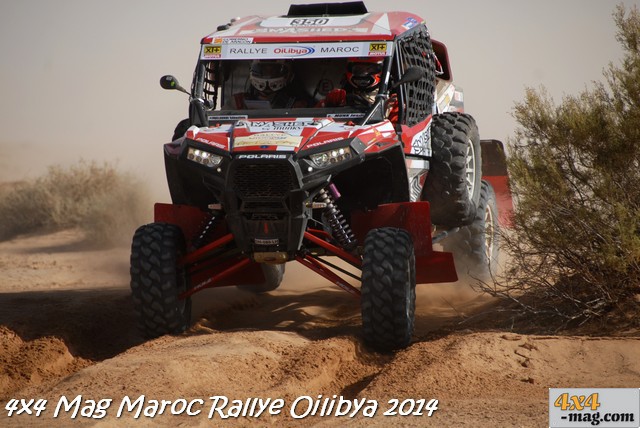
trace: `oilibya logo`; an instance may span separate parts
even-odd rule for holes
[[[297,46],[285,46],[279,47],[273,49],[273,54],[279,54],[291,56],[302,56],[309,55],[315,52],[315,50],[313,47]]]

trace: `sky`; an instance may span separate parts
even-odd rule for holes
[[[160,76],[171,73],[188,88],[199,51],[199,40],[233,17],[252,15],[285,15],[291,0],[236,0],[232,2],[189,0],[181,2],[162,0],[0,0],[0,181],[20,180],[40,175],[51,164],[70,165],[82,159],[116,163],[121,169],[134,172],[152,185],[158,198],[168,200],[161,146],[170,139],[176,123],[187,115],[187,95],[162,90],[158,84]],[[523,99],[526,87],[545,87],[557,102],[567,95],[576,95],[598,80],[609,63],[618,63],[622,55],[612,15],[616,4],[639,5],[640,1],[578,0],[464,0],[448,1],[419,0],[364,1],[370,11],[410,11],[424,18],[433,38],[447,45],[455,83],[465,90],[465,110],[476,118],[482,138],[495,138],[505,141],[513,135],[516,124],[511,115],[515,103]]]

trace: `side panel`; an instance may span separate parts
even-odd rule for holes
[[[428,118],[412,127],[401,125],[402,133],[402,141],[404,146],[404,150],[407,155],[412,155],[426,157],[430,157],[432,154],[431,141],[431,129],[432,117],[431,114]]]
[[[429,115],[426,120],[420,122],[414,126],[401,125],[401,136],[406,157],[406,168],[408,172],[410,192],[410,201],[414,202],[419,200],[426,178],[429,166],[427,158],[432,156],[431,139],[431,133],[432,115]]]

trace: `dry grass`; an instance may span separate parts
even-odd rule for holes
[[[147,221],[151,211],[151,205],[145,186],[131,174],[119,172],[113,165],[90,162],[81,162],[77,165],[67,168],[56,166],[50,167],[48,173],[36,179],[7,185],[0,187],[0,240],[5,240],[21,234],[77,227],[85,232],[87,240],[98,245],[112,245],[128,243],[136,227]]]
[[[613,15],[619,30],[617,38],[625,53],[620,67],[610,63],[604,74],[605,82],[596,82],[576,96],[564,96],[560,105],[544,90],[527,89],[524,101],[515,104],[514,117],[519,125],[511,142],[509,165],[511,191],[517,203],[511,232],[503,236],[503,247],[509,256],[509,263],[502,278],[484,290],[515,303],[520,311],[549,325],[558,320],[559,328],[596,325],[615,319],[618,326],[629,320],[629,329],[639,327],[640,299],[640,185],[640,11],[635,7],[627,12],[621,4]]]

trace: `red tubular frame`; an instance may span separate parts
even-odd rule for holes
[[[348,262],[356,267],[360,268],[362,264],[362,260],[352,254],[347,252],[340,248],[335,246],[320,238],[311,233],[316,233],[325,234],[324,231],[313,230],[311,229],[304,233],[304,238],[323,248],[344,260]]]
[[[298,262],[322,276],[344,290],[356,297],[360,297],[360,290],[349,284],[332,271],[322,265],[310,256],[306,255],[304,258],[299,256],[295,257]]]
[[[365,213],[354,213],[352,217],[356,238],[362,242],[367,232],[375,227],[397,227],[407,230],[412,237],[416,259],[416,278],[418,283],[452,282],[457,280],[453,259],[450,253],[434,251],[432,245],[429,205],[426,201],[415,203],[395,203],[380,206],[376,209]],[[226,286],[259,283],[264,277],[258,263],[236,254],[224,259],[208,256],[216,250],[222,248],[234,240],[233,235],[225,230],[221,230],[215,241],[186,255],[178,260],[178,268],[184,268],[191,281],[199,281],[195,286],[179,295],[182,300],[203,289]],[[188,232],[196,233],[194,223],[205,219],[205,215],[200,211],[191,207],[166,204],[156,204],[156,221],[164,221],[176,224],[183,229],[186,236]],[[323,230],[309,229],[304,232],[303,238],[312,244],[323,249],[358,269],[362,268],[362,258],[329,243],[330,235]],[[360,290],[350,284],[326,265],[308,253],[304,256],[297,256],[295,260],[354,296],[360,297]]]
[[[223,271],[218,274],[203,281],[181,294],[180,294],[179,298],[183,299],[190,296],[199,291],[206,288],[211,288],[216,286],[211,284],[220,281],[225,278],[237,272],[252,262],[250,259],[247,258],[242,260]]]
[[[177,262],[180,267],[196,262],[205,254],[216,249],[225,245],[230,242],[234,239],[233,235],[230,233],[211,243],[188,254],[183,257]]]

